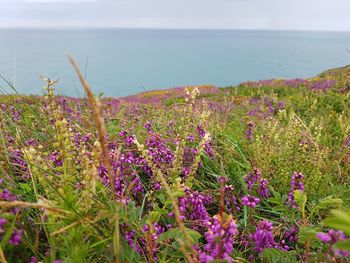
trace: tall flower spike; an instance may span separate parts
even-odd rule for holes
[[[301,173],[294,172],[292,176],[291,185],[290,191],[288,195],[288,200],[291,206],[295,208],[298,208],[298,206],[294,200],[294,191],[298,190],[302,192],[304,191],[304,185],[302,181],[304,177],[305,176]]]

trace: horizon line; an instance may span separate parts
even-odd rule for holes
[[[186,30],[190,31],[196,30],[201,31],[199,30],[208,31],[277,31],[300,32],[340,32],[349,33],[350,29],[346,30],[328,29],[325,30],[321,29],[286,29],[264,28],[214,28],[192,27],[131,27],[106,26],[96,26],[98,27],[90,26],[0,26],[0,30],[86,30],[99,29],[101,30],[106,29],[129,30]]]

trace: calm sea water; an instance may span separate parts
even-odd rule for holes
[[[43,75],[53,79],[59,78],[58,93],[73,96],[82,95],[82,90],[73,71],[66,58],[67,53],[75,56],[95,93],[103,92],[107,96],[122,96],[148,90],[195,84],[211,84],[222,86],[237,84],[243,81],[276,78],[308,77],[326,69],[350,64],[350,33],[340,32],[294,32],[272,31],[202,30],[153,30],[102,29],[92,30],[0,30],[0,74],[14,82],[19,92],[27,94],[42,94],[43,83],[38,76]],[[5,82],[0,82],[0,88],[6,88]]]

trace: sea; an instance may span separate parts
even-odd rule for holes
[[[350,32],[272,31],[242,30],[208,30],[141,29],[0,29],[0,93],[14,93],[15,91],[9,86],[13,85],[16,91],[22,94],[43,94],[44,78],[57,79],[56,94],[78,97],[84,96],[82,88],[67,58],[71,54],[78,63],[82,72],[95,94],[120,97],[146,91],[191,85],[209,84],[221,87],[236,85],[242,82],[276,78],[304,78],[313,76],[327,69],[350,64]]]

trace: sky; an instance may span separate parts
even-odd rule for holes
[[[210,29],[252,29],[275,30],[315,30],[338,31],[350,31],[350,0],[0,0],[0,28],[16,27],[73,28],[109,27],[124,28],[187,28]]]

